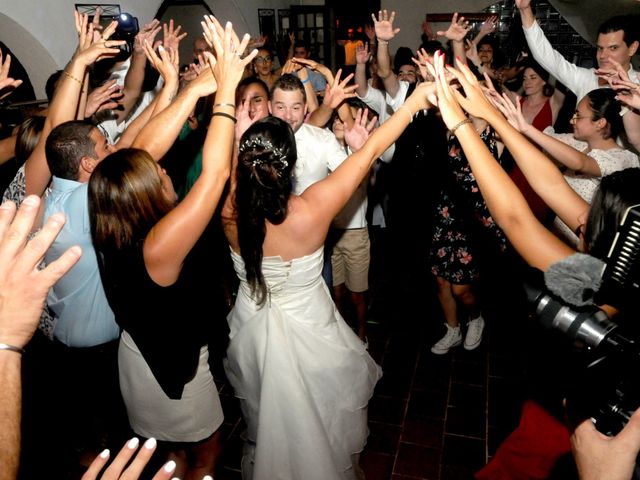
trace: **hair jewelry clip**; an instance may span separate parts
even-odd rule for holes
[[[275,147],[270,141],[257,138],[246,140],[239,146],[239,152],[242,153],[250,149],[260,148],[272,152],[274,156],[278,157],[281,167],[288,167],[288,162],[282,149]],[[252,162],[253,168],[266,162],[262,158],[255,158]]]

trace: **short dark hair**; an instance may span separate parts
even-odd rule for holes
[[[296,40],[294,43],[294,49],[297,48],[306,48],[304,49],[308,52],[310,51],[308,42],[307,42],[304,40]]]
[[[601,24],[598,30],[598,35],[603,34],[611,33],[619,31],[623,31],[623,40],[627,46],[630,46],[633,42],[638,41],[638,30],[634,21],[638,21],[638,18],[634,16],[615,16],[610,18]]]
[[[275,91],[275,90],[279,89],[285,91],[294,91],[298,90],[302,93],[305,104],[307,100],[304,86],[298,77],[291,74],[283,74],[276,80],[272,86],[271,91],[268,93],[271,100]]]
[[[435,40],[430,40],[423,42],[420,47],[420,48],[425,50],[428,54],[432,56],[434,55],[436,51],[440,50],[444,50],[443,46],[439,41]]]
[[[47,163],[52,174],[60,178],[70,180],[78,180],[80,162],[83,156],[91,157],[95,157],[95,142],[91,139],[90,134],[96,127],[89,122],[76,120],[63,123],[54,128],[49,135],[46,142],[45,147]]]
[[[414,54],[410,48],[406,47],[399,47],[396,52],[394,59],[394,70],[396,73],[399,71],[400,67],[404,65],[408,65],[415,66],[412,60]]]

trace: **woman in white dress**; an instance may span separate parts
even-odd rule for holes
[[[223,221],[236,271],[241,281],[235,308],[229,315],[230,337],[226,370],[241,404],[247,427],[247,441],[243,463],[243,478],[324,480],[362,478],[357,460],[368,435],[366,407],[382,371],[367,352],[365,344],[353,333],[340,316],[321,277],[324,241],[331,222],[362,181],[372,164],[402,132],[417,111],[428,107],[426,96],[434,87],[426,84],[418,88],[399,111],[370,136],[367,142],[328,177],[306,189],[301,196],[291,195],[291,178],[296,160],[296,143],[290,125],[272,116],[254,123],[240,139],[236,179],[223,211]],[[374,124],[366,125],[366,116],[359,113],[353,130],[347,130],[346,135],[361,135]]]

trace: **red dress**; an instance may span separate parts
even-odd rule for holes
[[[520,190],[527,201],[532,211],[536,217],[542,224],[549,220],[550,213],[550,209],[545,203],[535,192],[529,184],[519,167],[515,165],[510,172],[510,176],[512,180]],[[531,124],[541,132],[547,127],[553,125],[553,120],[550,99],[547,99]],[[521,105],[523,106],[524,98],[520,98]]]

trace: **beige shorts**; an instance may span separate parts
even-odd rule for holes
[[[333,250],[331,258],[333,281],[334,286],[345,284],[348,289],[353,292],[363,292],[368,290],[368,276],[370,260],[370,242],[367,227],[364,228],[344,230]]]

